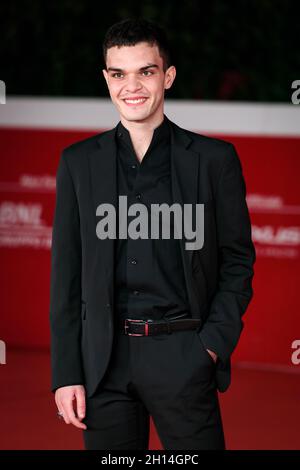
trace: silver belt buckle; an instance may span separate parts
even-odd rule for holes
[[[125,330],[125,334],[131,336],[148,336],[149,334],[149,325],[148,320],[132,319],[126,318],[125,320],[125,324],[124,328]],[[142,334],[132,333],[128,333],[127,331],[129,327],[128,322],[140,323],[145,325],[144,332],[146,333]]]

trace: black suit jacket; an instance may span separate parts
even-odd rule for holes
[[[94,393],[106,370],[111,353],[114,328],[113,320],[114,298],[114,239],[100,240],[96,234],[97,217],[96,210],[100,203],[109,203],[117,207],[116,154],[115,128],[72,145],[63,151],[57,171],[56,203],[53,227],[50,302],[52,390],[65,385],[84,384],[89,397]],[[169,120],[171,131],[171,177],[173,202],[184,204],[204,203],[204,246],[199,250],[185,250],[185,243],[191,241],[183,237],[180,242],[188,298],[192,317],[201,319],[203,327],[198,334],[204,346],[216,352],[219,358],[216,369],[216,378],[219,391],[225,391],[230,383],[230,357],[238,341],[243,325],[242,317],[253,295],[252,284],[255,251],[251,238],[251,228],[249,215],[245,199],[246,189],[240,161],[233,145],[224,141],[203,136],[183,129]]]

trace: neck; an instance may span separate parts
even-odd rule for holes
[[[164,114],[162,110],[160,113],[150,117],[146,120],[136,121],[130,121],[125,119],[124,117],[120,116],[120,119],[124,127],[129,131],[131,138],[146,136],[153,133],[154,129],[158,127],[163,121],[164,117]]]
[[[129,131],[133,146],[136,153],[138,159],[141,161],[147,150],[151,142],[154,130],[156,128],[163,122],[164,116],[163,112],[153,118],[146,121],[128,121],[122,117],[120,119],[124,127]]]

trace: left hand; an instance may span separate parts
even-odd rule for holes
[[[208,349],[206,349],[206,350],[210,355],[216,364],[217,360],[218,357],[216,353]]]

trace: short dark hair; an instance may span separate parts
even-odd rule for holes
[[[103,43],[103,54],[104,64],[106,64],[107,50],[112,47],[119,46],[117,47],[126,46],[133,46],[141,42],[146,42],[152,45],[157,45],[160,55],[163,60],[163,64],[164,72],[171,64],[171,55],[170,46],[165,31],[157,24],[148,20],[140,18],[134,19],[126,19],[114,24],[107,30]]]

